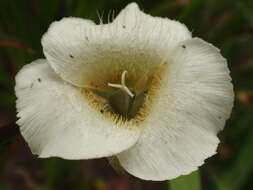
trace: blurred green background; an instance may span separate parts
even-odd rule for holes
[[[163,190],[167,189],[178,190],[248,190],[252,189],[253,183],[253,86],[253,0],[247,0],[144,0],[136,1],[145,12],[153,15],[167,17],[178,20],[186,24],[192,32],[194,36],[198,36],[215,45],[221,49],[222,53],[228,60],[233,80],[236,95],[235,104],[231,118],[227,123],[225,130],[219,134],[221,141],[216,155],[206,161],[205,165],[201,167],[199,172],[196,172],[189,176],[181,177],[170,182],[155,182],[143,181],[127,175],[117,174],[111,167],[105,159],[82,161],[68,161],[54,158],[48,159],[39,159],[32,155],[20,134],[18,128],[15,124],[16,117],[14,87],[14,76],[23,65],[43,56],[40,41],[42,35],[47,29],[50,23],[65,16],[74,16],[86,18],[99,22],[97,12],[104,13],[104,21],[108,20],[106,16],[114,10],[116,14],[131,1],[103,0],[99,1],[85,0],[0,0],[0,190],[73,190],[135,190],[154,189]]]

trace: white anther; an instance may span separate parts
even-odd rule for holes
[[[122,73],[121,78],[121,84],[118,84],[108,83],[108,86],[115,88],[118,88],[122,90],[127,93],[130,97],[134,97],[134,95],[129,89],[126,85],[126,76],[127,72],[126,70]]]

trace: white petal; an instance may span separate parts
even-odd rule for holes
[[[229,117],[233,104],[234,95],[228,68],[226,61],[220,54],[218,49],[200,39],[195,38],[179,44],[172,55],[167,74],[162,82],[160,91],[157,96],[156,103],[152,108],[152,111],[143,124],[146,128],[135,146],[119,154],[118,158],[121,164],[129,173],[140,178],[148,180],[166,180],[174,178],[180,175],[188,174],[204,163],[205,159],[215,154],[219,141],[216,135],[220,129],[224,128],[225,120]]]
[[[185,25],[177,21],[166,18],[156,17],[146,14],[140,10],[136,3],[131,3],[122,10],[116,18],[113,23],[115,25],[120,25],[117,27],[124,27],[123,31],[127,30],[129,32],[136,38],[140,38],[151,41],[149,45],[152,45],[160,49],[162,48],[165,52],[169,48],[174,47],[177,43],[191,38],[191,34]]]
[[[51,25],[48,31],[43,37],[42,44],[45,56],[54,70],[65,80],[77,86],[83,87],[87,85],[87,81],[95,75],[98,76],[106,70],[110,70],[111,67],[115,67],[120,64],[138,64],[140,58],[146,62],[146,65],[155,63],[153,60],[159,61],[164,58],[169,51],[179,42],[191,38],[191,34],[185,26],[181,23],[164,18],[155,17],[142,13],[136,4],[132,3],[122,10],[115,20],[110,24],[96,25],[84,20],[73,18],[66,18]],[[92,73],[91,70],[96,70],[96,73]]]
[[[48,157],[55,156],[70,159],[86,159],[111,156],[124,150],[135,144],[139,136],[139,132],[140,128],[128,128],[116,125],[106,118],[100,113],[95,110],[89,105],[79,89],[66,83],[57,76],[47,63],[47,60],[38,60],[33,63],[23,67],[16,77],[16,85],[15,89],[17,97],[17,108],[19,120],[17,122],[20,126],[21,132],[31,148],[33,153],[37,154],[41,157]]]

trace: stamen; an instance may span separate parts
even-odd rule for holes
[[[126,85],[126,76],[127,72],[126,70],[122,73],[121,78],[121,84],[118,84],[108,83],[108,86],[115,88],[121,89],[122,90],[127,93],[130,97],[134,97],[134,95],[129,89]]]

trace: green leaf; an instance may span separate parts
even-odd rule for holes
[[[7,189],[4,185],[0,184],[0,190],[7,190]]]
[[[240,153],[232,167],[226,170],[226,172],[220,177],[216,177],[215,179],[217,184],[218,190],[238,190],[243,189],[244,184],[250,176],[251,173],[253,169],[253,155],[252,151],[253,143],[253,130],[251,130],[251,132],[245,144],[242,148]]]
[[[201,182],[200,175],[199,171],[196,171],[190,174],[185,176],[181,176],[173,180],[171,180],[169,181],[169,185],[171,190],[201,190]]]
[[[63,179],[68,177],[72,174],[74,173],[76,164],[77,162],[69,160],[65,160],[58,158],[48,158],[43,160],[44,167],[44,171],[47,177],[47,182],[43,185],[46,185],[42,188],[48,187],[46,188],[52,188],[58,184],[60,184],[62,180]]]
[[[200,9],[201,7],[205,2],[206,1],[198,0],[192,0],[191,3],[182,10],[181,14],[179,14],[178,19],[178,20],[183,21],[188,17],[190,17],[190,15]]]

